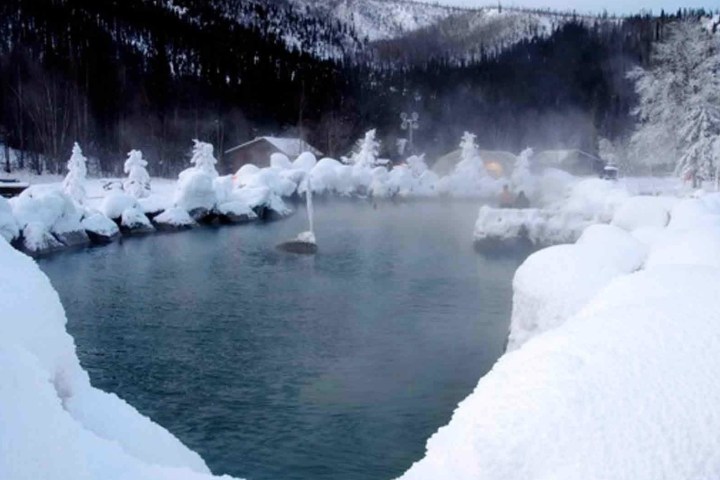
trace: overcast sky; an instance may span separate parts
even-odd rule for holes
[[[610,13],[626,14],[639,12],[641,10],[651,10],[655,13],[659,13],[663,8],[667,11],[675,11],[680,7],[700,6],[711,9],[720,8],[720,0],[705,0],[698,2],[691,0],[578,0],[571,1],[564,0],[515,0],[511,1],[501,1],[501,5],[531,7],[548,8],[563,10],[575,10],[579,13],[590,12],[601,12],[606,9]],[[496,4],[498,0],[430,0],[438,3],[451,5],[477,7]]]

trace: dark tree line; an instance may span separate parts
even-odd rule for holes
[[[547,38],[523,41],[495,56],[468,62],[453,56],[434,56],[423,62],[385,64],[364,60],[372,56],[352,54],[368,47],[346,26],[296,14],[276,2],[225,0],[176,0],[171,5],[161,0],[5,0],[0,6],[0,142],[31,154],[21,160],[25,167],[60,171],[73,141],[79,141],[87,153],[98,159],[102,173],[118,173],[127,150],[140,147],[149,159],[152,174],[172,175],[185,166],[191,138],[202,138],[215,144],[218,153],[257,134],[299,134],[330,155],[344,154],[364,129],[379,128],[389,156],[400,132],[398,113],[415,109],[422,115],[417,147],[434,155],[454,149],[463,130],[475,131],[483,147],[517,150],[529,145],[551,148],[580,147],[594,151],[599,136],[616,137],[627,131],[634,95],[624,72],[648,58],[651,44],[662,34],[662,25],[673,17],[636,17],[614,22],[599,22],[593,26],[570,22]],[[320,60],[310,46],[336,44],[348,54],[340,60]],[[293,48],[281,36],[291,30],[301,41],[303,48]],[[50,161],[43,167],[39,154]],[[257,19],[273,18],[272,25]]]

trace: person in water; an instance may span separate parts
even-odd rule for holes
[[[528,198],[522,190],[518,193],[516,200],[515,198],[515,208],[521,209],[525,209],[530,207],[530,202]]]
[[[512,194],[509,189],[508,185],[504,185],[503,190],[500,195],[499,204],[500,208],[513,208],[515,201]]]

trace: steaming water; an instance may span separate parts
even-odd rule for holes
[[[478,208],[469,204],[422,204],[382,205],[375,209],[367,203],[315,204],[316,232],[321,252],[314,258],[276,252],[274,245],[307,229],[304,212],[277,223],[213,229],[127,240],[120,244],[51,258],[40,262],[63,300],[80,357],[95,386],[115,392],[201,454],[214,473],[227,473],[249,479],[331,479],[354,480],[394,478],[423,456],[426,439],[449,420],[454,409],[501,354],[506,339],[511,301],[511,278],[518,260],[486,260],[471,251],[471,231]]]

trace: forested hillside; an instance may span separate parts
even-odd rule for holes
[[[24,166],[39,169],[39,153],[50,159],[47,168],[59,170],[74,141],[79,141],[104,172],[117,171],[130,148],[142,148],[155,174],[174,174],[184,165],[192,137],[215,143],[217,153],[259,134],[300,134],[327,154],[342,155],[364,130],[377,127],[389,156],[401,132],[398,113],[413,110],[421,114],[421,127],[417,135],[417,149],[435,154],[454,149],[463,130],[475,131],[482,147],[518,150],[526,146],[597,148],[598,136],[615,137],[624,133],[635,96],[625,74],[633,66],[647,61],[651,43],[662,37],[662,25],[672,17],[637,17],[609,22],[567,21],[543,35],[527,36],[492,56],[467,57],[452,49],[410,62],[378,61],[378,46],[346,23],[298,8],[297,2],[218,0],[5,0],[0,8],[0,142],[31,154],[23,160]]]

